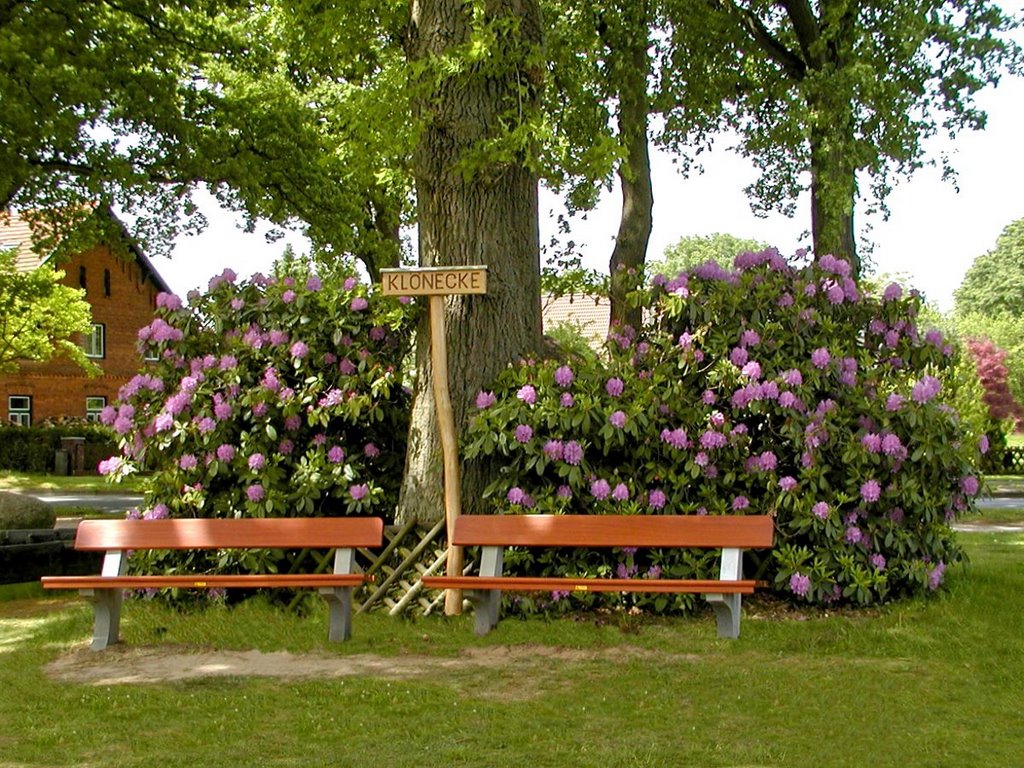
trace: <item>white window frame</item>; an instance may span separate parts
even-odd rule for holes
[[[94,323],[90,334],[86,335],[83,341],[83,348],[85,352],[85,357],[93,359],[101,359],[105,357],[105,325],[101,323]]]
[[[8,419],[11,423],[18,424],[22,426],[31,426],[32,418],[32,397],[29,395],[9,395],[8,400]],[[23,401],[17,404],[16,401]]]
[[[85,397],[85,417],[88,422],[98,422],[102,411],[107,405],[107,400],[106,396],[93,395]]]

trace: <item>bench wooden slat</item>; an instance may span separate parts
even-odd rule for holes
[[[458,589],[471,590],[496,589],[507,591],[630,592],[659,593],[704,593],[753,594],[758,583],[753,580],[722,581],[716,580],[648,579],[545,577],[476,577],[472,576],[456,577],[423,577],[424,586],[437,589]]]
[[[237,519],[172,519],[127,521],[121,520],[86,520],[79,524],[74,548],[83,550],[151,549],[220,549],[277,548],[284,549],[352,547],[379,547],[382,538],[383,522],[381,518],[241,518]]]
[[[323,587],[359,586],[365,583],[365,574],[323,574],[258,574],[176,575],[102,576],[75,576],[43,577],[41,581],[43,588],[58,589],[94,589],[117,588],[142,589],[157,588],[244,588]]]
[[[696,547],[719,548],[760,548],[773,546],[774,522],[769,516],[691,516],[648,515],[638,516],[573,515],[543,515],[460,516],[456,521],[453,543],[459,546],[612,547]]]

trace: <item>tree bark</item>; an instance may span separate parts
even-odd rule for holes
[[[843,0],[822,0],[817,18],[808,0],[785,0],[784,4],[799,42],[806,66],[816,74],[811,84],[804,79],[810,116],[811,205],[813,246],[816,259],[827,254],[849,261],[854,275],[860,275],[860,263],[856,251],[854,212],[857,193],[854,124],[852,109],[853,96],[843,85],[843,69],[851,58],[856,34],[856,6]]]
[[[810,143],[811,157],[811,191],[813,247],[816,259],[827,254],[849,261],[854,276],[860,275],[860,262],[856,252],[854,228],[854,208],[856,196],[856,171],[848,161],[843,147],[852,146],[852,137],[844,137],[842,127],[820,126],[812,126]]]
[[[432,70],[431,63],[469,41],[472,35],[471,5],[459,0],[413,0],[408,53],[410,60],[426,66],[427,75],[413,87],[420,88],[416,111],[423,126],[413,160],[417,196],[420,264],[424,266],[487,265],[488,293],[482,296],[455,296],[445,300],[450,390],[457,431],[461,431],[474,406],[476,394],[510,363],[538,352],[541,343],[539,234],[537,178],[527,167],[525,156],[467,164],[467,151],[480,148],[481,142],[499,137],[530,113],[536,102],[538,74],[529,69],[526,54],[541,41],[540,11],[536,0],[485,0],[485,23],[504,18],[516,25],[506,39],[499,34],[492,50],[480,61],[462,64],[460,71]],[[432,389],[427,318],[418,330],[417,369],[407,461],[397,516],[400,521],[432,522],[443,516],[442,459]],[[493,475],[491,467],[462,462],[462,495],[465,514],[485,512],[482,490]]]
[[[619,227],[609,264],[610,284],[610,329],[628,327],[639,328],[642,319],[640,308],[627,305],[626,294],[636,285],[636,277],[643,268],[653,224],[653,195],[648,138],[648,79],[651,67],[649,55],[649,22],[646,2],[628,0],[621,12],[621,29],[606,38],[613,63],[612,76],[617,87],[619,100],[618,121],[620,140],[626,152],[626,159],[619,165],[618,174],[622,195],[622,208]]]

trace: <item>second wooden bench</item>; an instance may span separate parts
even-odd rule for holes
[[[95,622],[92,649],[99,650],[119,641],[119,619],[124,589],[179,588],[208,589],[237,588],[317,588],[329,605],[329,640],[347,640],[351,633],[352,589],[365,583],[365,576],[355,570],[355,549],[362,547],[380,548],[383,536],[383,521],[378,518],[245,518],[237,519],[85,520],[78,525],[74,547],[79,550],[106,552],[100,574],[93,576],[55,576],[42,578],[42,587],[49,589],[77,589],[93,603]],[[334,549],[334,573],[275,573],[230,575],[178,574],[125,575],[128,553],[133,550],[308,549]]]
[[[474,605],[476,634],[487,634],[498,622],[502,591],[578,591],[678,593],[702,593],[715,610],[719,636],[733,638],[739,636],[741,595],[753,593],[757,582],[743,579],[742,564],[744,549],[772,547],[774,534],[773,520],[767,516],[685,516],[539,515],[467,515],[456,518],[452,544],[465,547],[481,546],[479,575],[425,577],[422,582],[429,588],[470,590],[469,598]],[[707,580],[677,579],[503,576],[503,554],[505,547],[660,548],[710,548],[722,550],[719,578]]]

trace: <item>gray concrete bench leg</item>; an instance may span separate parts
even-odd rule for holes
[[[500,611],[501,595],[501,590],[481,590],[468,593],[474,607],[475,633],[480,636],[486,635],[498,624]]]
[[[352,621],[353,587],[324,587],[319,590],[320,595],[327,601],[329,609],[329,641],[338,642],[347,640],[351,637]],[[338,574],[353,574],[356,568],[354,548],[343,547],[335,549],[334,566],[333,573]]]
[[[720,637],[737,639],[739,635],[742,595],[737,593],[727,593],[725,594],[708,594],[704,597],[712,606],[716,614],[718,633]],[[741,580],[743,571],[742,563],[743,557],[743,550],[738,548],[723,548],[721,557],[720,572],[720,581],[732,581]]]
[[[741,602],[741,594],[709,594],[704,597],[712,606],[716,615],[718,633],[719,637],[736,639],[739,635]]]
[[[79,593],[91,601],[94,613],[94,632],[91,647],[92,651],[99,651],[119,642],[119,625],[120,613],[123,597],[123,589],[82,589]]]
[[[327,602],[329,610],[329,641],[338,642],[347,640],[351,637],[352,623],[352,587],[338,587],[336,588],[322,588],[318,591]]]
[[[498,624],[500,611],[501,597],[501,590],[480,590],[472,593],[470,598],[474,603],[475,633],[482,636],[488,633]],[[501,577],[503,569],[503,547],[497,546],[486,546],[481,548],[481,561],[479,571],[480,577]]]

